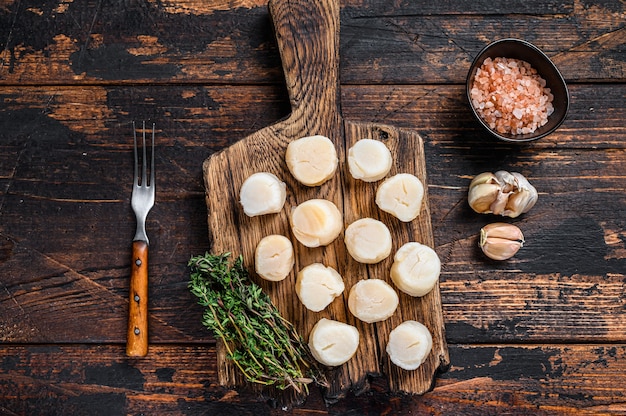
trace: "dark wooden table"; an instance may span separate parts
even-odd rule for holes
[[[290,107],[265,1],[50,1],[2,0],[0,10],[0,415],[197,415],[558,414],[626,414],[626,4],[622,1],[526,1],[522,2],[349,0],[341,2],[341,100],[345,118],[389,124],[417,131],[425,140],[431,213],[437,251],[443,262],[441,289],[451,367],[437,377],[432,392],[416,397],[388,395],[384,378],[372,379],[370,391],[327,406],[318,388],[300,408],[280,410],[244,391],[237,392],[218,386],[214,338],[200,325],[201,311],[187,289],[189,258],[210,249],[201,165],[209,155],[286,116]],[[507,36],[532,41],[552,58],[568,82],[572,100],[567,120],[553,135],[528,145],[513,145],[488,139],[471,116],[464,95],[464,82],[471,60],[486,43]],[[132,160],[132,119],[157,122],[158,200],[147,221],[150,238],[150,352],[146,358],[131,359],[124,356],[131,243],[135,225],[130,205]],[[474,174],[501,169],[521,172],[539,189],[539,203],[527,214],[513,221],[526,235],[527,245],[509,262],[485,260],[477,247],[478,229],[497,218],[476,214],[466,204],[467,187]]]

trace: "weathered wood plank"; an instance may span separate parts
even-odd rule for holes
[[[527,10],[511,10],[509,14],[492,13],[439,15],[435,14],[412,14],[422,3],[414,3],[406,8],[376,3],[373,15],[365,4],[353,10],[346,10],[351,16],[343,26],[342,63],[342,81],[346,83],[365,84],[378,83],[416,84],[464,83],[470,63],[482,48],[494,40],[508,37],[521,38],[534,44],[550,56],[568,82],[624,80],[625,64],[619,51],[626,38],[626,28],[623,23],[625,14],[624,5],[608,2],[588,7],[582,2],[575,1],[564,8],[572,7],[571,13],[543,14],[537,9],[537,13]],[[489,3],[475,2],[470,8],[495,8]],[[385,13],[387,7],[391,12]]]
[[[625,144],[622,138],[626,132],[624,104],[626,100],[626,90],[621,84],[595,85],[569,85],[571,104],[566,120],[554,133],[540,140],[522,145],[505,143],[489,137],[486,133],[478,128],[478,123],[473,119],[466,99],[464,86],[433,85],[415,86],[411,85],[367,86],[343,86],[342,91],[342,104],[345,115],[354,118],[368,118],[375,122],[386,123],[417,130],[426,137],[426,144],[432,147],[432,155],[441,163],[463,164],[463,166],[478,166],[485,161],[498,160],[508,161],[521,160],[526,164],[535,159],[534,167],[540,167],[544,157],[556,157],[555,152],[563,148],[589,150],[623,149]],[[579,159],[569,159],[566,163],[587,163]],[[443,172],[447,170],[431,168]]]
[[[196,147],[205,147],[204,156],[227,146],[287,115],[289,111],[288,97],[282,86],[259,86],[93,87],[4,87],[0,93],[2,100],[2,147],[11,152],[45,152],[55,141],[66,140],[68,150],[90,150],[89,145],[121,143],[120,152],[129,149],[127,126],[133,118],[157,121],[157,128],[167,134],[160,134],[160,143],[190,157],[196,155]],[[555,133],[538,141],[523,145],[498,142],[485,135],[471,116],[462,86],[430,85],[384,85],[362,86],[344,85],[341,89],[342,112],[347,117],[358,121],[389,124],[417,131],[426,138],[426,145],[434,149],[426,154],[447,163],[454,159],[455,163],[479,164],[492,158],[537,160],[534,166],[539,168],[542,152],[552,157],[555,150],[564,148],[594,150],[623,149],[625,144],[622,138],[626,131],[623,121],[626,117],[624,88],[619,84],[583,84],[570,86],[572,101],[566,121]],[[13,174],[14,158],[4,151],[1,156],[0,177],[5,178]],[[569,164],[585,160],[562,160]],[[432,167],[434,175],[443,169]],[[34,144],[21,149],[29,141]]]
[[[444,403],[442,413],[457,413],[456,406],[463,406],[462,414],[546,414],[555,415],[583,414],[606,415],[624,414],[626,410],[625,392],[615,384],[615,374],[620,373],[624,364],[619,357],[625,351],[623,344],[613,345],[579,345],[566,346],[542,345],[512,346],[508,345],[495,345],[478,347],[471,345],[462,345],[451,349],[452,363],[459,363],[459,368],[454,364],[447,374],[442,375],[437,387],[432,395],[440,398]],[[433,397],[433,409],[438,403],[438,399]]]
[[[439,15],[470,15],[474,14],[487,15],[527,14],[534,15],[556,15],[573,13],[575,1],[550,1],[534,0],[524,1],[520,0],[508,2],[495,8],[489,2],[479,1],[426,0],[418,2],[407,0],[392,2],[378,2],[370,0],[343,0],[342,5],[347,9],[351,9],[353,13],[359,16],[377,16],[386,17],[402,15],[426,16]]]
[[[272,38],[265,0],[245,2],[233,8],[221,1],[168,2],[164,4],[114,1],[103,2],[86,1],[79,5],[60,1],[29,6],[21,2],[14,2],[0,9],[0,25],[4,49],[0,52],[1,72],[4,82],[69,84],[98,82],[141,83],[175,82],[186,79],[191,80],[213,79],[218,82],[243,81],[250,78],[246,74],[253,74],[259,79],[280,77],[276,52],[269,45]],[[242,49],[248,56],[239,54],[239,45],[246,45]]]
[[[282,75],[265,0],[249,0],[228,8],[223,1],[173,1],[161,3],[130,3],[117,0],[102,4],[93,1],[73,2],[49,2],[30,6],[24,2],[10,2],[0,9],[0,84],[82,84],[249,83],[282,83]],[[389,2],[353,0],[342,3],[341,77],[343,84],[388,84],[463,83],[472,58],[489,42],[504,37],[518,37],[534,43],[552,57],[569,82],[626,80],[626,64],[621,56],[626,32],[623,22],[626,13],[623,2],[605,1],[590,6],[581,1],[560,2],[528,1],[507,2],[495,9],[491,1],[459,2]]]
[[[497,414],[526,415],[563,415],[576,414],[613,415],[626,413],[626,393],[615,377],[626,372],[626,347],[622,344],[600,346],[579,344],[559,346],[549,345],[450,345],[452,366],[449,371],[439,376],[434,390],[422,396],[390,396],[386,394],[388,387],[381,378],[372,378],[372,391],[359,397],[351,395],[331,407],[326,407],[319,390],[315,388],[304,406],[286,411],[272,408],[261,399],[243,391],[238,394],[217,385],[215,344],[193,345],[163,345],[153,347],[153,353],[143,359],[130,359],[125,356],[123,344],[115,345],[17,345],[0,347],[0,410],[6,415],[64,415],[153,414],[176,415],[217,414],[224,416],[237,415],[294,415],[381,414],[428,414],[433,413],[474,415]]]

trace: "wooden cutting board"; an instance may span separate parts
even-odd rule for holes
[[[294,270],[283,282],[267,282],[253,274],[253,279],[262,286],[285,317],[295,324],[306,341],[311,328],[322,316],[355,325],[360,332],[361,342],[356,354],[348,363],[327,372],[331,384],[326,393],[328,400],[339,398],[351,389],[357,393],[367,391],[369,376],[384,376],[388,378],[390,391],[422,394],[431,388],[436,371],[444,368],[449,364],[439,287],[420,299],[400,293],[400,305],[394,316],[383,322],[368,325],[354,318],[347,309],[347,299],[350,287],[361,279],[378,278],[391,282],[389,272],[396,249],[406,242],[415,241],[434,247],[427,193],[419,217],[410,223],[403,223],[378,209],[374,201],[377,184],[354,180],[349,173],[345,159],[346,152],[358,139],[369,138],[383,141],[390,149],[395,161],[390,175],[405,172],[414,174],[427,184],[423,142],[417,133],[384,125],[346,120],[341,116],[339,85],[339,0],[270,0],[269,7],[280,52],[292,109],[290,116],[247,137],[207,159],[203,165],[209,230],[213,253],[230,252],[243,255],[247,267],[252,273],[255,245],[267,234],[283,234],[293,241],[296,260]],[[392,255],[377,265],[363,265],[353,260],[346,251],[342,236],[327,247],[311,249],[303,246],[291,234],[288,216],[293,206],[312,198],[325,198],[333,201],[344,214],[345,226],[362,217],[372,217],[383,221],[390,229],[394,240]],[[329,137],[336,146],[340,162],[336,176],[321,186],[309,188],[298,183],[288,171],[284,158],[288,143],[301,137],[319,134]],[[317,313],[306,310],[295,294],[295,280],[297,271],[314,261],[335,267],[343,277],[347,290],[325,310]],[[410,319],[421,321],[431,330],[434,343],[432,351],[426,362],[415,371],[401,370],[390,362],[385,350],[389,332],[400,323]],[[287,202],[281,213],[252,218],[246,217],[239,202],[239,187],[249,175],[261,171],[272,172],[287,183]],[[224,386],[239,386],[243,380],[226,359],[222,346],[218,346],[219,381]]]

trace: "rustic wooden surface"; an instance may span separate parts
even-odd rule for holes
[[[339,52],[340,12],[339,2],[334,0],[300,1],[270,0],[269,9],[285,74],[287,91],[292,107],[288,117],[256,132],[208,158],[203,166],[208,214],[208,227],[214,253],[228,252],[242,254],[245,266],[252,271],[255,248],[260,240],[267,235],[278,234],[290,237],[294,246],[295,266],[287,278],[280,282],[267,282],[253,274],[252,278],[268,293],[277,307],[287,319],[295,324],[299,334],[307,341],[314,325],[323,317],[347,323],[359,329],[360,341],[354,357],[345,364],[325,371],[329,386],[325,391],[325,398],[333,402],[342,397],[350,390],[363,392],[368,389],[368,376],[382,376],[389,380],[390,392],[420,394],[430,390],[436,372],[447,368],[449,362],[440,294],[438,285],[428,295],[416,298],[399,292],[400,304],[393,316],[382,322],[367,324],[356,319],[348,311],[348,296],[350,288],[362,279],[373,278],[384,280],[393,286],[389,273],[394,255],[374,265],[359,264],[347,253],[342,235],[327,246],[313,249],[303,246],[294,238],[289,226],[289,214],[297,205],[314,198],[322,198],[332,201],[342,213],[346,225],[362,218],[375,218],[385,223],[391,232],[394,252],[405,243],[416,241],[434,247],[427,192],[417,219],[404,223],[378,210],[374,201],[377,184],[354,180],[347,171],[346,151],[363,137],[383,141],[390,150],[394,161],[390,174],[412,173],[427,185],[423,140],[417,133],[380,124],[359,122],[343,119],[339,103]],[[328,181],[317,187],[303,186],[292,176],[284,161],[288,144],[298,138],[322,134],[332,141],[338,152],[339,164],[336,174]],[[392,364],[385,351],[390,331],[405,320],[417,320],[427,326],[433,338],[433,348],[424,363],[416,371],[404,371]],[[319,313],[310,312],[298,300],[295,292],[296,272],[313,263],[320,263],[332,267],[340,273],[346,286],[345,292]],[[239,201],[239,191],[244,180],[255,172],[271,172],[286,183],[288,196],[284,209],[274,215],[247,218]],[[219,342],[217,348],[220,385],[237,386],[245,382],[234,365],[227,360],[225,347]],[[267,394],[288,406],[296,400],[293,395],[271,393]]]
[[[285,117],[291,111],[265,0],[136,2],[0,1],[0,346],[0,414],[12,415],[220,414],[224,415],[411,414],[626,414],[626,295],[626,177],[626,7],[623,1],[425,2],[341,1],[340,107],[346,119],[388,124],[419,132],[424,139],[435,248],[443,260],[441,291],[451,369],[438,376],[431,392],[416,397],[389,395],[381,378],[372,378],[369,393],[350,395],[328,408],[316,389],[303,406],[283,412],[244,390],[238,392],[218,386],[215,342],[199,323],[201,313],[187,289],[187,259],[209,248],[201,166],[206,157]],[[491,141],[472,119],[463,95],[464,78],[473,56],[489,41],[510,36],[526,39],[544,50],[560,68],[570,88],[572,103],[567,120],[553,135],[522,147]],[[144,119],[157,122],[158,196],[147,223],[150,237],[150,353],[144,359],[125,357],[128,282],[134,219],[129,204],[132,163],[131,121]],[[465,202],[467,187],[473,174],[502,168],[523,172],[539,190],[539,201],[531,212],[514,221],[524,232],[528,243],[511,262],[486,261],[476,247],[478,229],[495,218],[474,214]]]

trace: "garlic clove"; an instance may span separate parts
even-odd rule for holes
[[[514,256],[524,244],[524,237],[520,229],[516,225],[505,223],[492,223],[487,225],[480,230],[480,236],[479,245],[485,255],[490,258],[496,260],[505,260]]]
[[[537,195],[536,191],[525,190],[514,194],[510,196],[508,200],[502,215],[507,216],[511,218],[515,218],[524,213],[528,212],[535,204],[537,200]]]
[[[504,212],[511,194],[510,192],[506,193],[502,192],[502,189],[500,189],[495,199],[490,206],[490,212],[496,215],[500,215],[505,216]]]
[[[485,172],[478,175],[473,178],[470,184],[470,188],[471,188],[478,185],[485,184],[499,184],[497,178],[493,173],[489,172]]]
[[[485,172],[474,177],[470,184],[468,194],[468,203],[473,210],[479,213],[491,213],[491,205],[497,198],[501,188],[500,184],[494,174],[490,172]]]
[[[518,173],[515,172],[511,174],[516,178],[518,191],[511,194],[508,199],[503,215],[515,218],[520,215],[529,211],[535,204],[538,198],[538,194],[536,190],[525,177]]]
[[[492,209],[491,206],[498,196],[500,192],[500,186],[496,184],[484,183],[485,184],[480,184],[470,188],[468,195],[468,201],[471,208],[478,213],[491,213]]]

